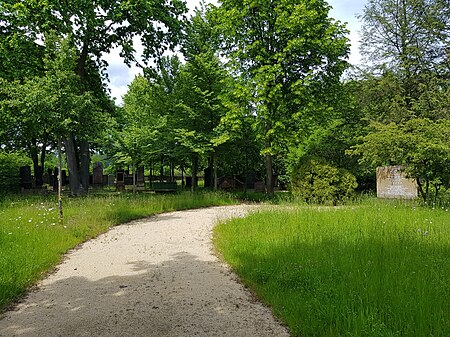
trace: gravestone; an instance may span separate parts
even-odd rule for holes
[[[193,181],[192,177],[188,176],[186,178],[186,188],[191,188],[192,186],[192,179]]]
[[[133,184],[133,176],[131,175],[125,175],[124,180],[124,185],[128,186],[132,186]]]
[[[125,174],[124,170],[117,170],[116,173],[116,188],[119,190],[124,190],[125,186]]]
[[[49,172],[45,172],[43,175],[43,183],[47,185],[51,184],[50,183],[50,177],[48,173]]]
[[[65,170],[61,170],[62,180],[62,186],[65,186],[69,184],[69,178],[67,174],[67,171]]]
[[[93,175],[92,184],[96,186],[101,186],[103,183],[103,166],[102,162],[94,162],[93,165]]]
[[[140,190],[145,188],[144,168],[144,166],[139,166],[137,170],[136,183],[136,187]]]
[[[35,173],[34,171],[35,181],[35,187],[41,188],[42,187],[44,183],[43,178],[43,168],[39,166],[35,167]]]
[[[53,175],[52,182],[53,191],[58,191],[58,169],[56,166],[53,171]]]
[[[107,185],[110,186],[114,186],[115,180],[115,176],[111,174],[107,176]]]
[[[255,192],[259,192],[261,193],[265,192],[265,182],[261,181],[257,181],[256,183],[255,181],[254,188]]]
[[[246,188],[249,189],[253,189],[255,188],[256,176],[255,172],[251,171],[248,171],[246,174],[246,179],[245,177],[246,184]]]
[[[204,186],[205,188],[209,188],[213,187],[211,185],[212,171],[211,167],[207,167],[204,171]]]
[[[53,187],[54,183],[54,180],[53,171],[50,167],[48,170],[47,168],[48,182],[49,186]]]
[[[24,189],[31,189],[33,185],[32,177],[31,172],[31,167],[29,166],[24,166],[20,167],[20,187]]]
[[[412,199],[417,198],[418,194],[418,189],[416,181],[413,179],[407,178],[405,174],[401,171],[403,166],[388,166],[384,167],[378,167],[376,172],[377,178],[377,198],[400,199]]]

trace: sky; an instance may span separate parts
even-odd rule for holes
[[[349,60],[350,64],[358,64],[361,59],[359,52],[359,32],[361,25],[356,15],[361,14],[367,0],[327,0],[332,7],[330,12],[330,16],[335,19],[347,23],[347,28],[350,32],[351,50]],[[119,54],[119,50],[117,48],[104,57],[109,64],[107,71],[109,76],[110,81],[108,86],[111,91],[111,95],[115,100],[116,104],[121,105],[123,95],[127,92],[129,84],[133,81],[134,77],[143,72],[138,68],[134,66],[130,68],[124,64]],[[199,0],[187,0],[188,7],[192,10],[199,4]],[[218,3],[214,0],[208,2]]]

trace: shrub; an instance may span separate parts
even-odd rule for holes
[[[335,205],[349,199],[357,186],[356,177],[345,169],[335,167],[321,159],[313,158],[295,166],[292,172],[291,185],[293,195],[309,203],[331,204]]]
[[[0,195],[6,194],[10,192],[16,192],[19,190],[20,182],[20,166],[23,166],[29,164],[29,160],[24,156],[20,154],[16,153],[10,153],[0,152]]]

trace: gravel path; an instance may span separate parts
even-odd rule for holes
[[[274,320],[269,309],[259,303],[236,281],[236,277],[213,255],[211,241],[211,230],[217,220],[245,214],[250,206],[228,206],[169,213],[115,227],[111,230],[70,253],[54,274],[42,281],[37,290],[30,293],[25,300],[12,311],[6,313],[0,320],[0,336],[66,337],[79,336],[99,337],[154,336],[228,336],[239,337],[289,336],[287,330]]]

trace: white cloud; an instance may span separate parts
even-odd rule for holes
[[[356,15],[361,13],[366,1],[356,0],[330,0],[329,3],[333,7],[330,13],[332,17],[343,22],[348,22],[347,27],[350,31],[351,48],[351,52],[349,60],[351,64],[358,64],[361,59],[359,52],[359,38],[360,22],[356,19]],[[142,74],[142,70],[134,65],[129,68],[123,61],[119,54],[121,49],[116,48],[103,58],[109,63],[107,70],[110,80],[108,86],[111,91],[111,95],[115,100],[116,104],[121,105],[123,96],[128,91],[128,86],[137,74]],[[200,0],[187,0],[187,6],[192,12],[195,7],[199,7]],[[142,46],[139,42],[139,37],[134,40],[138,55],[142,53]],[[217,4],[216,0],[211,0],[206,2]]]
[[[333,7],[330,11],[330,16],[337,20],[347,24],[347,28],[350,32],[349,37],[351,45],[349,60],[350,63],[355,65],[361,63],[361,56],[359,52],[359,42],[360,38],[359,36],[359,32],[361,28],[361,22],[357,19],[357,15],[362,14],[364,7],[366,3],[366,0],[328,0],[329,4]]]

